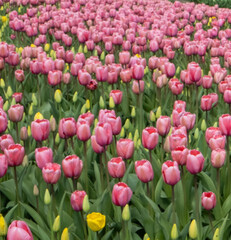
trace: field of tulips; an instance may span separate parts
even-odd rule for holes
[[[229,240],[231,235],[231,166],[230,162],[231,106],[231,10],[203,4],[172,2],[164,0],[0,0],[0,214],[0,239],[15,240],[139,240],[198,239]]]

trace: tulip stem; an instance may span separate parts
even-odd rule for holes
[[[110,192],[110,188],[109,175],[107,168],[107,160],[106,151],[106,147],[104,147],[104,154],[105,168],[107,180],[107,183],[109,192]]]
[[[102,158],[102,154],[100,154],[100,171],[101,185],[101,189],[103,193],[104,188],[104,184],[103,171],[103,165]]]
[[[129,83],[126,83],[126,87],[127,101],[127,113],[129,114],[130,113],[129,110],[130,103],[129,102]]]
[[[152,154],[150,149],[149,151],[149,159],[152,164]]]
[[[138,82],[139,86],[139,101],[140,113],[140,117],[139,115],[140,119],[140,127],[139,136],[142,136],[142,127],[143,115],[142,117],[143,111],[142,96],[141,90],[140,87],[140,82]]]
[[[175,207],[175,196],[174,189],[174,185],[172,185],[172,202],[173,216],[173,224],[177,223],[176,222],[176,218]]]
[[[231,116],[231,104],[229,104],[229,113]]]
[[[85,240],[87,240],[87,232],[86,223],[84,218],[83,211],[80,211],[83,224],[84,234],[84,236]]]
[[[53,212],[55,215],[56,217],[58,214],[56,207],[55,197],[54,184],[51,184],[51,190],[52,202],[52,206]]]
[[[84,141],[84,151],[85,165],[85,178],[86,190],[87,194],[89,194],[88,189],[88,170],[87,155],[87,141]]]
[[[200,222],[199,213],[199,201],[198,188],[197,177],[198,176],[194,175],[194,179],[195,193],[195,202],[196,200],[195,204],[196,208],[195,210],[196,210],[195,216],[196,214],[196,218],[198,229],[198,234],[199,232],[198,237],[199,235],[198,239],[200,239],[200,224],[199,220]]]
[[[198,107],[199,101],[198,96],[199,98],[198,94],[199,96],[199,89],[198,88],[200,87],[196,86],[196,125],[197,127],[198,119]]]
[[[150,191],[149,186],[149,182],[146,183],[147,187],[147,195],[150,199]]]
[[[40,108],[40,90],[39,79],[39,75],[37,75],[37,83],[38,97],[38,105]]]
[[[78,180],[74,178],[72,178],[73,188],[74,191],[77,190],[77,182]]]
[[[215,169],[217,170],[217,176],[216,174],[217,184],[217,197],[219,205],[220,203],[220,169],[219,168]]]
[[[37,195],[36,197],[36,203],[37,211],[39,214],[39,200]]]
[[[183,189],[184,199],[184,214],[187,220],[188,218],[187,204],[187,200],[186,196],[187,198],[185,186],[185,180],[184,182],[185,178],[184,180],[185,176],[184,169],[183,165],[181,165],[181,177],[182,175],[181,180]]]
[[[208,111],[206,111],[206,126],[208,126]]]
[[[213,226],[211,212],[209,210],[208,212],[210,225],[213,233],[214,233],[214,226]]]
[[[16,166],[14,166],[14,178],[16,190],[16,202],[18,206],[18,216],[21,217],[21,209],[19,203],[19,195],[18,186],[18,182],[17,175]]]
[[[19,135],[18,122],[15,122],[16,128],[16,139],[17,143],[20,143]]]
[[[226,144],[227,150],[227,170],[228,180],[226,189],[225,194],[226,192],[225,197],[228,197],[230,190],[230,183],[231,179],[229,178],[231,178],[230,173],[230,161],[229,157],[230,158],[229,143],[229,137],[228,135],[226,139],[227,145]]]

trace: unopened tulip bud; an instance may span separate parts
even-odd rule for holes
[[[176,239],[178,238],[178,234],[177,225],[175,224],[174,223],[171,231],[171,239],[175,240]]]
[[[78,97],[78,93],[77,90],[74,94],[72,99],[74,103],[77,101]]]
[[[207,127],[206,122],[203,118],[201,125],[201,129],[202,131],[206,131]]]
[[[131,113],[131,117],[134,118],[136,116],[136,112],[135,107],[132,107]]]
[[[178,66],[176,70],[176,75],[178,75],[181,71],[180,67]]]
[[[88,98],[85,103],[85,106],[88,111],[90,108],[90,100]]]
[[[126,119],[124,126],[124,127],[127,131],[130,127],[131,123],[129,119]]]
[[[82,114],[86,113],[86,104],[84,104],[81,109],[80,112]]]
[[[88,53],[88,50],[86,45],[85,44],[83,51],[84,53]]]
[[[48,189],[46,189],[44,197],[44,202],[46,205],[50,204],[51,200],[51,197]]]
[[[214,235],[213,236],[213,240],[220,240],[219,234],[220,236],[219,232],[219,228],[218,227],[215,231]]]
[[[33,195],[37,197],[39,194],[39,190],[37,186],[38,185],[34,185],[33,191]]]
[[[55,139],[55,143],[58,144],[59,144],[60,140],[59,132],[58,134],[57,132]]]
[[[50,44],[48,43],[46,43],[44,47],[44,49],[47,53],[50,49]]]
[[[3,216],[2,215],[1,213],[0,216],[0,237],[3,236],[5,236],[7,233],[7,224]]]
[[[157,120],[161,115],[161,108],[160,106],[157,108],[156,115]]]
[[[52,132],[55,132],[56,128],[56,121],[54,117],[52,116],[54,115],[51,115],[50,122],[50,127]]]
[[[4,79],[1,78],[0,81],[0,86],[1,88],[5,88],[5,83]]]
[[[90,208],[90,203],[89,202],[88,195],[85,195],[84,199],[83,200],[83,210],[85,213],[89,212]]]
[[[83,47],[80,43],[80,45],[78,49],[78,53],[83,53]]]
[[[27,129],[28,134],[29,138],[31,135],[31,127],[29,125]]]
[[[13,95],[13,92],[11,87],[9,86],[8,85],[7,92],[7,96],[10,97]]]
[[[196,239],[198,235],[197,223],[195,219],[193,219],[189,227],[189,237],[193,239]]]
[[[105,106],[105,104],[102,96],[100,96],[99,103],[100,108],[103,109]]]
[[[125,131],[123,127],[122,128],[120,133],[120,137],[123,138],[125,137]]]
[[[133,138],[132,139],[132,134],[133,133],[129,132],[128,136],[129,137],[127,138],[132,140]]]
[[[53,225],[53,230],[54,232],[58,232],[60,228],[60,216],[58,215],[55,219]]]
[[[218,125],[218,123],[216,121],[213,126],[213,127],[217,127]]]
[[[100,60],[103,61],[104,61],[105,57],[105,52],[103,51],[100,56]]]
[[[34,117],[34,121],[38,119],[40,120],[44,119],[43,115],[39,112],[37,112]]]
[[[69,237],[68,228],[65,228],[62,233],[61,238],[61,240],[69,240]]]
[[[144,236],[143,240],[149,240],[150,239],[147,233],[144,235]]]
[[[194,133],[194,139],[196,139],[197,140],[199,136],[199,129],[197,127]]]
[[[130,211],[129,206],[127,203],[123,209],[122,213],[122,217],[123,221],[128,221],[130,218]]]
[[[110,97],[109,100],[109,106],[112,110],[115,106],[115,105],[114,101],[112,97]]]
[[[35,93],[32,93],[32,102],[34,106],[37,106],[37,99]]]
[[[150,111],[149,118],[151,122],[155,122],[156,118],[155,113],[152,111]]]
[[[98,56],[98,53],[96,49],[95,49],[93,53],[94,56]]]
[[[28,116],[32,116],[33,114],[33,104],[31,104],[29,108],[28,114],[30,115]]]
[[[23,159],[22,166],[24,167],[28,166],[29,162],[28,161],[28,156],[26,154]]]
[[[62,93],[60,89],[58,89],[55,91],[54,98],[57,103],[60,103],[62,100]]]
[[[6,112],[9,108],[9,104],[8,99],[4,104],[3,106],[3,110]]]
[[[22,127],[20,131],[20,139],[23,141],[27,140],[28,136],[27,128],[26,127]]]
[[[10,105],[11,106],[16,104],[16,102],[15,98],[13,98]]]

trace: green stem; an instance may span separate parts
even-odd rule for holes
[[[18,216],[21,217],[21,210],[19,202],[20,201],[19,198],[18,183],[17,175],[16,166],[14,166],[14,178],[16,190],[16,203],[18,206]]]
[[[86,223],[84,218],[83,211],[80,211],[83,225],[84,232],[84,236],[85,240],[87,240],[87,232]]]
[[[58,212],[56,208],[55,193],[54,188],[54,184],[51,184],[51,188],[52,202],[52,209],[55,216],[59,215],[58,214]]]
[[[218,204],[220,204],[220,169],[218,168],[216,169],[217,173],[216,177],[217,183],[217,194]]]
[[[209,218],[211,229],[214,235],[214,226],[213,226],[211,213],[212,212],[208,211]]]
[[[77,190],[77,183],[78,179],[72,178],[73,187],[73,191]]]
[[[188,217],[187,202],[186,188],[185,183],[185,177],[183,165],[181,165],[181,179],[183,191],[184,197],[184,215],[186,219],[184,220],[187,221]]]
[[[149,182],[146,183],[147,189],[147,195],[150,199],[150,193]]]
[[[139,136],[142,136],[142,132],[143,126],[142,128],[143,118],[143,108],[142,97],[142,93],[140,91],[140,84],[138,81],[139,87],[139,101],[140,113],[140,117],[139,115],[140,119],[140,127]]]
[[[229,144],[229,137],[228,135],[226,139],[227,141],[227,176],[228,174],[227,179],[228,177],[226,192],[225,196],[227,197],[229,195],[230,191],[230,183],[231,179],[230,168],[230,162],[229,155],[230,157]]]
[[[88,183],[89,185],[88,180],[88,169],[87,154],[87,141],[84,141],[84,151],[85,165],[85,178],[86,190],[87,194],[89,194],[88,189]]]
[[[40,108],[40,98],[41,98],[40,94],[40,90],[39,79],[39,75],[37,75],[37,84],[38,98],[38,105]]]
[[[231,116],[231,104],[229,104],[229,113]]]
[[[101,189],[102,193],[104,189],[104,185],[103,170],[103,165],[102,158],[102,154],[100,154],[100,173],[101,185]]]
[[[129,83],[126,83],[126,88],[127,102],[127,113],[129,114],[130,113],[129,108],[130,105],[129,100]]]
[[[174,185],[172,185],[172,202],[173,216],[173,224],[177,223],[176,222],[176,218],[175,207],[175,196],[174,189]]]
[[[152,165],[152,154],[150,149],[149,151],[149,159]]]
[[[199,97],[199,89],[198,88],[200,87],[196,86],[196,125],[197,127],[198,119],[198,111]]]
[[[195,193],[195,207],[196,213],[195,213],[198,229],[198,239],[200,239],[200,226],[199,222],[200,220],[199,215],[200,217],[199,212],[199,197],[198,188],[197,177],[198,176],[194,175],[194,179]]]
[[[109,174],[107,168],[107,160],[106,151],[106,147],[104,150],[104,155],[105,167],[107,182],[107,186],[110,193],[110,189]]]

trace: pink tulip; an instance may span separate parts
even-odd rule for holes
[[[184,146],[179,146],[177,147],[173,150],[171,152],[172,160],[177,162],[180,165],[186,165],[186,162],[188,153],[188,149]]]
[[[77,137],[80,141],[84,141],[84,142],[90,139],[91,135],[90,129],[90,125],[89,125],[88,121],[87,121],[83,119],[79,119],[76,124],[76,133]]]
[[[1,178],[6,174],[8,167],[8,163],[7,159],[5,155],[0,153],[0,178]]]
[[[162,176],[165,183],[173,186],[180,181],[180,171],[178,167],[178,163],[177,162],[168,160],[169,161],[164,162],[162,166]]]
[[[12,105],[8,111],[9,119],[13,122],[19,122],[21,121],[23,117],[24,109],[23,105],[17,104],[16,105]]]
[[[86,70],[82,69],[81,68],[78,72],[78,79],[80,84],[86,86],[91,80],[91,76]]]
[[[95,152],[98,154],[100,154],[104,152],[104,147],[103,147],[96,142],[96,136],[94,135],[92,136],[91,137],[91,142],[92,148],[94,151]]]
[[[203,192],[201,198],[201,203],[203,207],[207,210],[209,210],[213,209],[216,205],[216,195],[212,192]]]
[[[190,64],[189,62],[187,69],[189,73],[190,79],[193,82],[198,82],[201,78],[201,69],[198,63],[192,62]]]
[[[5,112],[0,108],[0,133],[2,133],[7,129],[8,123],[7,116]]]
[[[79,114],[78,121],[81,119],[86,120],[90,126],[93,124],[94,118],[94,114],[90,113],[92,112],[88,112],[80,115]]]
[[[220,148],[213,150],[212,149],[211,156],[211,163],[214,168],[221,168],[224,164],[226,157],[226,151],[223,149],[218,149]]]
[[[96,70],[96,77],[97,81],[102,82],[106,82],[108,78],[108,68],[105,66],[99,66],[101,67],[97,67]]]
[[[231,116],[228,114],[224,114],[220,117],[219,118],[219,128],[222,134],[227,136],[231,136]]]
[[[124,52],[120,52],[119,55],[119,63],[123,65],[125,65],[129,63],[130,59],[130,52],[128,51],[122,51]]]
[[[53,184],[57,183],[61,175],[61,168],[60,164],[54,163],[48,163],[43,167],[42,172],[43,178],[45,182],[49,184]]]
[[[208,145],[210,140],[210,139],[216,136],[217,135],[221,135],[221,132],[219,128],[217,127],[209,127],[208,129],[207,127],[205,134],[205,138]]]
[[[159,135],[164,136],[166,136],[168,134],[171,127],[171,121],[170,117],[166,116],[160,116],[157,121],[156,123],[156,127],[158,131]]]
[[[48,82],[51,86],[55,86],[61,83],[62,77],[62,72],[59,70],[51,70],[53,71],[49,71],[48,74]]]
[[[176,149],[176,147],[181,146],[185,146],[186,148],[187,144],[187,136],[183,134],[174,134],[170,135],[169,142],[170,140],[170,147],[171,151]]]
[[[49,135],[50,131],[50,125],[49,120],[45,119],[40,120],[39,118],[31,123],[31,129],[32,137],[37,141],[43,141],[47,139]]]
[[[113,138],[112,137],[112,129],[110,124],[108,123],[98,123],[95,129],[96,142],[101,146],[104,147],[112,143]]]
[[[14,98],[16,102],[17,103],[21,102],[23,95],[20,91],[19,93],[14,93],[12,96],[12,98]]]
[[[124,207],[130,200],[132,196],[132,191],[128,186],[128,185],[122,182],[118,182],[120,183],[114,185],[112,192],[112,201],[115,205]]]
[[[218,148],[224,149],[225,147],[226,140],[226,136],[222,135],[214,135],[216,136],[212,136],[209,141],[208,144],[211,149],[214,150]]]
[[[14,220],[10,225],[8,229],[7,236],[7,240],[33,240],[33,236],[30,229],[26,223],[26,222],[18,220]]]
[[[211,110],[212,106],[212,97],[208,95],[204,95],[203,97],[202,95],[201,102],[201,108],[203,111],[207,111]]]
[[[83,162],[75,155],[70,155],[66,157],[65,157],[62,162],[62,166],[64,174],[67,178],[73,178],[78,179],[80,177],[82,170],[83,166]]]
[[[148,150],[153,150],[156,146],[158,143],[159,136],[158,131],[156,128],[152,127],[149,127],[145,128],[142,132],[142,144],[144,147],[145,148],[150,149]]]
[[[20,69],[16,69],[18,70],[15,70],[15,77],[17,81],[22,82],[23,82],[25,78],[24,73],[24,71]]]
[[[153,180],[154,176],[153,168],[152,167],[151,163],[147,160],[139,160],[141,161],[136,161],[135,164],[135,170],[136,174],[140,181],[144,182],[145,183],[146,183]]]
[[[114,103],[117,105],[121,103],[122,102],[123,92],[119,90],[111,90],[110,95],[109,96],[113,98]]]
[[[132,78],[136,80],[142,80],[142,79],[144,75],[144,66],[141,64],[137,65],[139,64],[135,64],[132,68]]]
[[[181,109],[184,111],[185,111],[186,106],[186,102],[181,100],[178,100],[174,102],[173,110],[174,108],[174,110]]]
[[[76,123],[74,118],[70,117],[71,118],[64,118],[60,120],[59,125],[59,135],[61,138],[65,138],[65,139],[75,136],[76,132]]]
[[[166,62],[164,65],[165,71],[165,73],[169,79],[170,78],[173,77],[175,74],[175,65],[174,64],[170,62]]]
[[[123,82],[125,83],[129,83],[130,82],[132,78],[132,74],[131,69],[123,69],[120,73],[120,77]]]
[[[110,124],[112,129],[112,133],[113,135],[117,135],[121,132],[122,124],[121,119],[120,117],[110,116],[106,118],[106,122]]]
[[[74,211],[82,211],[83,206],[83,202],[85,195],[86,197],[86,192],[84,191],[79,191],[78,190],[74,191],[71,195],[71,200],[70,198],[72,209],[73,207]]]
[[[37,165],[40,169],[43,169],[47,163],[52,163],[53,161],[53,152],[51,148],[46,147],[42,147],[40,148],[36,148],[35,151],[35,158]]]
[[[133,93],[138,94],[142,93],[144,91],[144,87],[145,83],[143,80],[138,81],[136,80],[133,81],[132,89]]]
[[[11,135],[10,134],[7,134],[0,136],[0,147],[3,152],[4,152],[5,149],[8,149],[9,145],[14,144],[14,141]]]
[[[213,79],[211,76],[207,75],[203,76],[202,80],[202,84],[203,88],[208,89],[212,87]]]
[[[9,166],[12,167],[18,166],[22,164],[25,153],[24,147],[19,144],[12,144],[6,149],[4,149],[4,153],[7,159],[8,163]]]
[[[195,123],[196,115],[189,112],[185,112],[180,118],[180,124],[186,127],[187,130],[191,130],[194,127]]]
[[[230,104],[231,104],[231,87],[227,87],[225,91],[224,90],[223,98],[225,103]]]
[[[122,178],[124,176],[126,169],[125,163],[121,157],[115,157],[117,158],[112,158],[108,163],[107,165],[108,169],[108,171],[111,177],[116,178]]]
[[[132,157],[134,150],[134,142],[132,140],[128,139],[120,139],[117,143],[116,148],[118,156],[122,157],[124,159],[130,159]]]
[[[188,171],[192,174],[196,174],[201,172],[203,170],[204,164],[204,158],[202,154],[202,153],[197,150],[190,150],[188,153],[186,164],[186,167]]]

